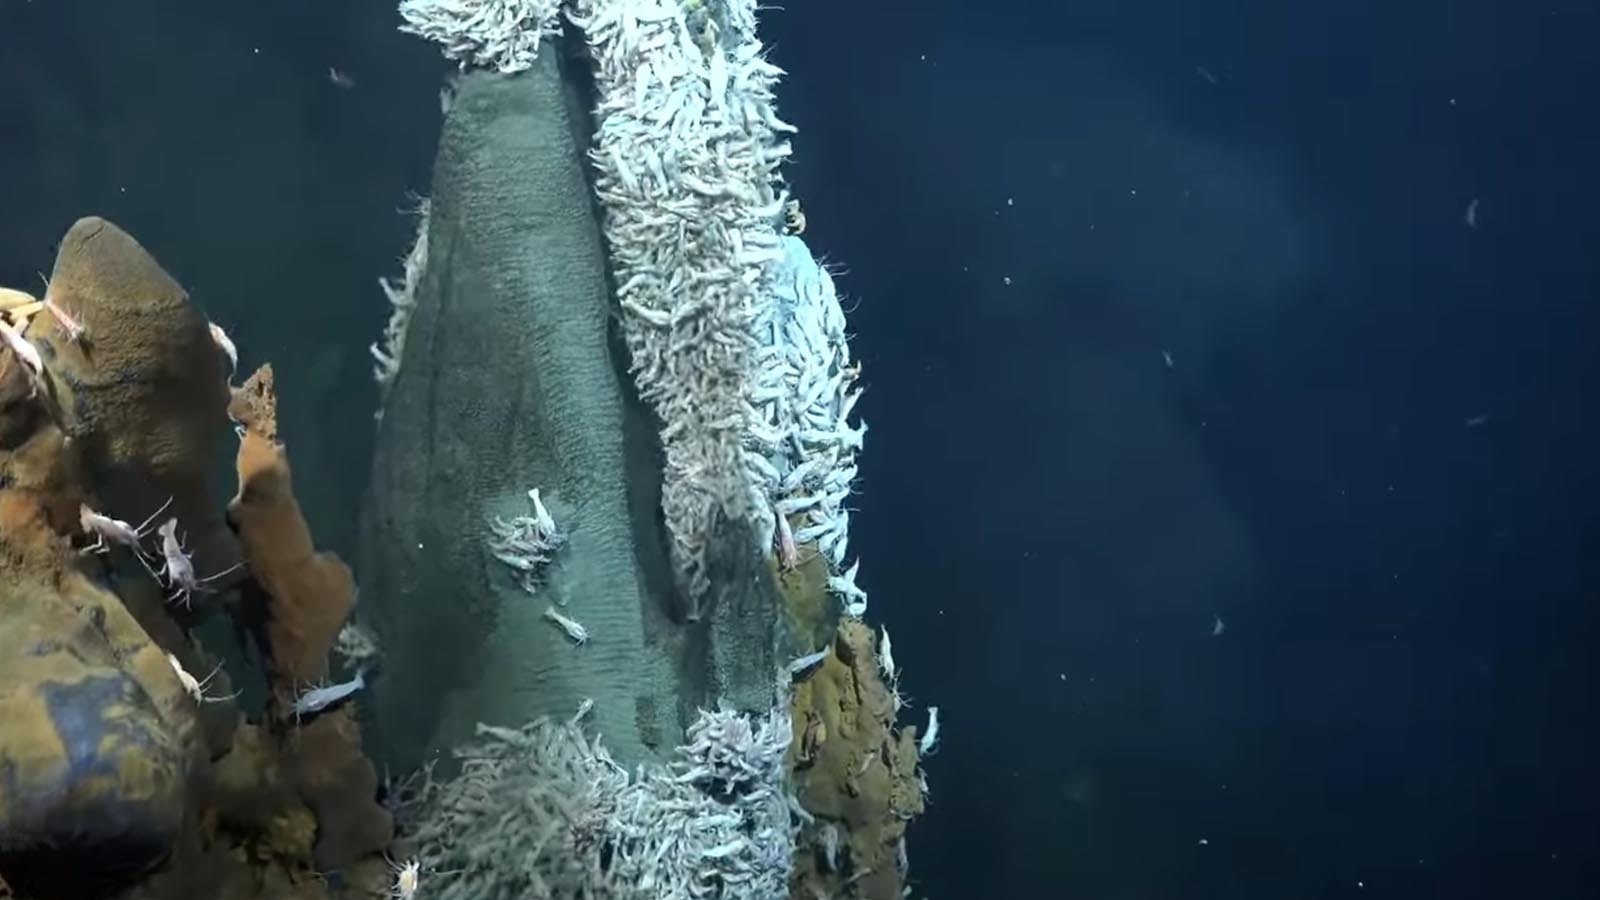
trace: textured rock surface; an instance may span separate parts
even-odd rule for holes
[[[448,748],[468,740],[477,721],[517,725],[542,715],[567,716],[585,697],[594,699],[594,724],[624,765],[671,748],[708,687],[706,633],[674,624],[671,580],[661,540],[653,423],[628,399],[623,362],[612,340],[604,255],[584,166],[581,121],[561,81],[555,52],[546,52],[532,70],[515,76],[464,74],[444,127],[431,200],[430,255],[410,324],[403,365],[387,396],[360,543],[361,619],[375,628],[386,653],[376,706],[382,744],[397,770],[421,762],[428,749]],[[539,596],[528,596],[484,546],[489,520],[530,514],[526,492],[537,486],[567,540],[549,565]],[[540,615],[554,601],[591,633],[588,645],[577,647]]]
[[[282,713],[286,690],[268,708],[270,725],[241,724],[232,686],[260,687],[260,672],[207,650],[193,629],[208,610],[184,611],[130,548],[118,546],[103,554],[81,552],[80,502],[138,521],[163,499],[170,488],[181,524],[200,531],[194,542],[237,555],[237,547],[205,485],[209,450],[227,426],[213,388],[226,389],[218,351],[197,311],[139,246],[109,223],[86,218],[69,233],[49,296],[88,324],[90,341],[75,345],[39,305],[10,293],[0,297],[0,313],[14,322],[32,316],[28,330],[46,363],[45,390],[37,395],[13,352],[0,349],[0,896],[188,900],[195,897],[323,898],[382,894],[391,815],[376,802],[377,779],[348,706],[297,727]],[[300,673],[324,671],[328,644],[354,599],[349,571],[336,559],[317,554],[292,492],[284,450],[276,441],[269,377],[247,383],[249,431],[239,453],[240,497],[234,511],[251,550],[250,569],[237,574],[248,595],[283,628],[256,643],[280,688]],[[200,702],[180,679],[199,679]],[[236,616],[242,603],[216,604]]]
[[[803,843],[815,852],[797,854],[795,896],[822,896],[890,900],[902,896],[902,876],[895,858],[908,821],[923,811],[914,725],[896,731],[893,695],[881,676],[872,631],[858,620],[841,622],[832,652],[812,674],[797,685],[793,699],[795,736],[790,750],[798,799],[818,821],[805,830]],[[821,828],[836,828],[840,847],[835,868],[821,865]]]
[[[385,849],[394,835],[391,815],[374,801],[378,786],[376,771],[368,758],[362,754],[360,733],[348,707],[321,716],[297,731],[287,757],[291,778],[300,797],[315,818],[317,832],[312,854],[319,870],[344,867]]]
[[[88,570],[61,532],[71,528],[69,509],[78,498],[70,456],[59,431],[21,408],[27,392],[9,370],[0,376],[0,579],[0,849],[0,871],[22,884],[41,877],[58,884],[84,883],[146,869],[168,856],[179,834],[193,780],[204,758],[188,702],[163,655],[115,596],[85,576]],[[20,427],[26,420],[35,424],[30,434]]]
[[[177,835],[185,808],[185,756],[179,743],[167,732],[149,697],[130,676],[112,667],[80,665],[65,648],[19,647],[9,640],[0,643],[7,660],[0,664],[0,715],[7,724],[0,738],[0,793],[4,799],[0,809],[0,868],[53,868],[63,872],[88,866],[104,873],[137,872],[163,859]]]
[[[95,492],[106,512],[137,523],[171,496],[170,513],[178,518],[201,578],[225,570],[239,562],[239,551],[208,488],[206,475],[226,426],[228,362],[210,336],[208,322],[180,286],[130,235],[104,219],[89,217],[78,220],[62,239],[46,296],[84,324],[86,341],[71,343],[49,315],[35,315],[27,335],[37,345],[51,374],[51,391],[63,414],[66,432],[83,446]]]

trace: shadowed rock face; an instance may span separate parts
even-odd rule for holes
[[[8,801],[0,827],[8,837],[7,858],[31,858],[39,865],[52,860],[64,868],[80,857],[96,869],[111,873],[141,870],[165,856],[181,821],[182,797],[170,738],[152,725],[148,701],[123,673],[89,670],[75,683],[43,683],[28,696],[7,697],[8,714],[20,706],[34,706],[24,728],[6,738],[9,766],[0,776]]]
[[[137,872],[159,863],[170,850],[182,824],[190,776],[199,759],[192,729],[177,712],[184,697],[162,658],[115,597],[79,577],[66,576],[56,586],[8,584],[0,599],[0,772],[0,870],[10,875],[47,875],[57,880],[91,881]]]

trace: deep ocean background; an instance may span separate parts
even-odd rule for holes
[[[806,207],[811,245],[837,264],[870,389],[860,408],[871,425],[853,537],[876,621],[889,623],[917,718],[937,703],[945,719],[943,750],[930,760],[933,807],[911,830],[916,895],[937,898],[1574,898],[1600,896],[1600,477],[1600,305],[1600,14],[1592,3],[1093,0],[999,4],[794,1],[764,19],[776,60],[791,71],[781,110],[802,129],[790,175]],[[369,344],[388,313],[375,282],[407,247],[406,191],[426,189],[445,64],[430,45],[396,33],[392,4],[293,0],[0,0],[0,284],[34,289],[60,234],[77,215],[102,213],[130,229],[237,339],[247,367],[274,360],[298,482],[321,542],[348,551],[371,445]]]

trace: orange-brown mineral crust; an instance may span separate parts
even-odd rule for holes
[[[80,503],[137,523],[166,500],[191,542],[198,578],[249,559],[232,581],[252,576],[266,597],[268,674],[278,702],[326,673],[328,650],[355,600],[352,573],[334,555],[317,552],[294,496],[285,449],[278,443],[272,373],[265,367],[237,390],[229,410],[229,364],[199,310],[138,244],[111,223],[88,217],[65,236],[46,298],[67,314],[63,320],[21,292],[0,290],[0,311],[15,322],[32,317],[26,333],[46,365],[41,394],[13,350],[0,349],[0,899],[100,896],[122,900],[188,900],[195,897],[324,899],[382,894],[393,819],[376,801],[377,779],[349,707],[301,723],[247,724],[226,696],[243,669],[227,672],[175,615],[164,585],[132,557],[151,549],[114,546],[104,556],[75,549]],[[244,428],[237,459],[239,491],[227,510],[240,535],[236,541],[205,483],[229,411]],[[180,677],[204,678],[202,698],[193,697]],[[338,871],[343,890],[319,874]],[[63,321],[82,323],[80,340]]]
[[[47,896],[41,884],[61,891],[72,878],[111,877],[137,871],[166,857],[180,836],[188,793],[204,760],[189,697],[185,695],[166,658],[116,596],[86,574],[93,566],[69,544],[80,496],[78,463],[57,425],[33,413],[39,405],[9,369],[0,369],[0,773],[0,866],[23,896]]]
[[[239,550],[208,489],[206,473],[226,428],[228,361],[213,339],[207,319],[178,284],[137,241],[115,225],[95,216],[78,220],[62,239],[45,298],[83,324],[84,338],[73,341],[50,315],[34,315],[27,333],[49,369],[53,402],[60,407],[67,433],[82,446],[96,481],[91,486],[110,514],[137,522],[170,497],[171,509],[187,539],[198,577],[225,571],[239,563]]]
[[[893,695],[880,673],[871,630],[858,620],[841,621],[831,654],[796,687],[793,699],[794,740],[790,752],[799,800],[818,821],[803,834],[794,872],[797,897],[819,891],[828,896],[888,900],[902,896],[902,874],[897,857],[908,821],[923,811],[914,725],[896,731]],[[831,866],[821,862],[827,855],[820,846],[821,830],[832,827],[839,836],[839,849]]]
[[[275,403],[270,366],[264,366],[236,391],[232,414],[245,426],[237,457],[239,492],[229,505],[229,515],[242,540],[251,573],[269,595],[268,632],[276,676],[290,688],[320,680],[326,675],[328,651],[355,603],[355,585],[350,569],[334,553],[316,552],[310,532],[294,495],[289,464],[283,445],[275,441]]]

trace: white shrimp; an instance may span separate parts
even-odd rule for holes
[[[214,342],[227,358],[230,364],[230,380],[238,365],[238,354],[235,344],[221,327],[214,323],[208,323],[211,336]]]
[[[342,701],[365,687],[364,671],[358,671],[352,680],[328,686],[314,688],[303,693],[293,701],[291,709],[297,719],[318,713]]]
[[[169,507],[173,500],[170,496],[155,512],[136,527],[124,521],[96,512],[85,504],[80,504],[80,526],[85,533],[94,536],[95,541],[80,552],[107,552],[111,545],[120,545],[133,550],[142,557],[141,541],[148,536],[151,523]]]
[[[939,731],[939,706],[929,706],[928,711],[928,725],[926,731],[920,738],[918,748],[919,757],[930,755],[937,746]]]
[[[543,617],[561,628],[576,645],[584,645],[590,637],[585,627],[573,619],[562,614],[552,605],[547,608]]]
[[[37,348],[17,331],[4,321],[0,319],[0,339],[17,357],[29,372],[31,383],[30,399],[38,395],[44,373],[44,366]]]
[[[177,535],[177,518],[171,518],[158,528],[162,543],[163,565],[158,577],[165,579],[172,591],[167,598],[168,602],[180,599],[186,608],[190,607],[192,594],[206,589],[210,584],[240,568],[242,561],[224,570],[202,578],[197,578],[189,555],[185,552]]]
[[[198,704],[223,702],[239,697],[241,690],[227,696],[209,696],[204,693],[205,688],[220,671],[221,667],[220,663],[203,679],[197,680],[186,671],[174,654],[168,653],[167,658],[185,691]]]
[[[414,858],[401,865],[389,859],[388,861],[395,881],[388,895],[394,900],[412,900],[418,890],[420,881],[420,861]]]
[[[831,652],[831,644],[825,646],[822,650],[796,658],[789,663],[786,668],[788,676],[792,679],[796,679],[805,675],[825,660]]]
[[[839,855],[841,844],[840,834],[836,825],[830,822],[822,825],[819,830],[819,841],[823,854],[823,859],[827,872],[839,872]]]

